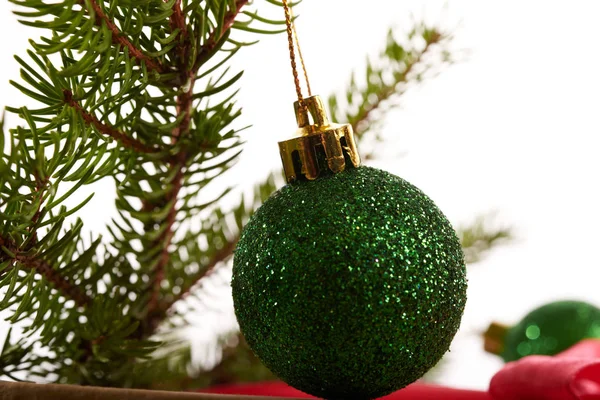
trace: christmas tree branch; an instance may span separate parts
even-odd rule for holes
[[[158,60],[154,60],[150,57],[144,54],[140,49],[136,48],[126,36],[119,29],[116,25],[104,12],[96,0],[88,0],[90,1],[80,0],[79,3],[84,7],[91,5],[94,14],[96,18],[95,21],[96,25],[101,27],[104,22],[112,34],[113,43],[118,44],[129,50],[129,54],[140,62],[145,64],[148,70],[155,71],[159,73],[167,72],[165,67]]]
[[[4,251],[0,251],[1,286],[5,293],[0,309],[11,311],[11,321],[26,321],[24,344],[35,341],[56,355],[50,365],[39,370],[56,372],[53,379],[68,383],[117,386],[139,384],[144,371],[134,368],[155,352],[158,344],[149,339],[164,320],[175,314],[173,304],[182,299],[220,263],[225,262],[234,250],[236,235],[217,203],[228,190],[206,201],[203,189],[228,170],[237,158],[242,141],[235,123],[242,111],[234,102],[235,93],[223,93],[241,77],[241,72],[229,75],[227,63],[241,46],[251,44],[230,38],[232,31],[274,33],[278,31],[253,28],[252,23],[278,25],[283,21],[272,21],[249,11],[250,20],[235,21],[248,0],[194,2],[177,0],[136,3],[93,0],[48,3],[41,0],[11,0],[25,11],[15,11],[26,25],[49,30],[51,34],[31,43],[28,60],[16,57],[21,67],[21,81],[11,83],[43,106],[38,108],[10,107],[25,123],[10,132],[10,140],[0,158],[0,231]],[[63,226],[69,217],[83,209],[90,196],[75,206],[63,205],[83,187],[104,178],[115,179],[117,216],[107,226],[111,239],[93,238],[91,243],[82,237],[83,221],[79,218],[69,228]],[[14,366],[17,361],[0,354],[0,364]],[[187,224],[202,211],[200,225]]]
[[[52,283],[56,289],[60,290],[65,296],[72,299],[80,306],[84,306],[90,303],[91,299],[86,295],[76,286],[61,274],[48,263],[40,259],[33,257],[23,255],[16,253],[14,259],[26,268],[34,270],[44,277],[48,281]]]
[[[165,277],[165,272],[170,260],[170,248],[174,233],[173,227],[175,223],[177,214],[177,202],[180,191],[183,185],[184,171],[188,156],[186,151],[183,147],[175,157],[178,161],[171,164],[171,169],[177,171],[171,183],[172,189],[166,196],[166,201],[170,206],[165,220],[166,227],[156,241],[162,248],[159,260],[152,272],[152,285],[146,313],[146,321],[140,325],[149,331],[142,333],[143,337],[149,336],[157,327],[171,304],[165,306],[160,304],[159,296],[162,282]],[[198,71],[206,60],[204,55],[212,53],[216,45],[231,28],[242,7],[247,4],[249,0],[237,0],[234,9],[226,14],[221,27],[217,26],[209,35],[207,40],[199,50],[196,62],[186,77],[189,82],[189,88],[177,97],[177,119],[182,122],[172,130],[172,144],[176,145],[183,136],[187,134],[190,128],[193,107],[195,80]],[[175,10],[172,15],[170,21],[172,27],[180,28],[180,35],[184,35],[184,46],[179,49],[181,71],[182,77],[186,74],[185,67],[188,63],[187,57],[192,53],[191,43],[185,40],[186,31],[179,26],[185,25],[184,17],[180,10],[180,5],[177,0],[174,5]],[[234,244],[229,251],[227,255],[233,251]],[[193,285],[197,280],[193,279]],[[219,263],[216,259],[214,264]]]
[[[46,188],[49,183],[50,179],[49,177],[42,179],[37,172],[34,172],[35,180],[35,188],[37,207],[34,215],[31,220],[31,224],[28,228],[31,237],[30,241],[30,245],[34,245],[37,241],[37,231],[36,226],[38,222],[41,215],[42,207],[43,202],[42,201]]]
[[[359,135],[365,131],[365,125],[374,111],[381,109],[383,102],[398,94],[398,86],[400,83],[407,82],[407,78],[416,65],[421,63],[424,55],[428,54],[431,47],[439,42],[443,37],[442,35],[435,31],[435,35],[431,35],[431,40],[427,41],[425,46],[422,51],[418,53],[414,59],[410,59],[406,62],[404,70],[394,75],[394,80],[392,84],[382,87],[381,90],[376,93],[376,100],[370,103],[367,103],[352,120],[351,123],[354,131]]]
[[[156,310],[159,306],[159,296],[162,282],[165,277],[165,269],[169,263],[171,253],[170,248],[174,233],[173,227],[176,219],[177,211],[176,205],[178,196],[182,186],[183,174],[183,164],[173,166],[177,169],[177,173],[174,178],[173,187],[166,200],[171,204],[166,219],[166,228],[156,241],[162,246],[159,261],[152,272],[153,276],[151,288],[151,294],[148,302],[147,311],[147,318],[151,323],[142,324],[142,326],[151,326],[152,332],[159,323],[155,318]],[[148,332],[145,336],[148,336],[152,333]]]
[[[467,264],[472,264],[478,262],[487,255],[488,251],[496,247],[513,239],[514,234],[512,227],[508,226],[497,227],[493,222],[496,216],[492,213],[480,215],[470,224],[457,228],[457,235],[461,242],[465,256],[465,260]]]
[[[172,32],[179,28],[178,43],[176,47],[180,62],[180,70],[183,71],[184,70],[184,66],[183,62],[188,59],[189,43],[186,43],[188,39],[188,35],[185,16],[182,11],[181,0],[176,0],[172,7],[173,14],[170,17],[170,24]]]
[[[0,263],[4,257],[10,257],[11,262],[9,265],[10,269],[16,263],[28,270],[34,270],[49,282],[66,297],[75,301],[78,306],[84,306],[91,303],[91,299],[51,265],[48,262],[33,256],[30,256],[22,253],[20,248],[13,242],[7,238],[0,236],[0,247],[4,250],[5,256],[0,258]],[[4,269],[3,273],[6,273],[8,269]]]
[[[149,146],[137,140],[110,126],[99,121],[96,117],[85,110],[83,108],[73,97],[73,93],[67,89],[63,89],[64,101],[68,105],[77,111],[87,125],[94,127],[98,132],[114,139],[127,148],[129,148],[141,153],[155,153],[161,151],[158,148]]]
[[[221,40],[223,36],[232,26],[235,21],[235,19],[240,12],[243,6],[247,4],[249,0],[236,0],[234,9],[226,14],[224,19],[222,28],[218,32],[217,28],[211,32],[207,41],[203,46],[199,54],[194,67],[197,70],[210,56],[213,52],[215,47]]]
[[[192,289],[204,278],[210,275],[216,266],[225,261],[231,256],[237,243],[238,238],[235,238],[235,240],[229,241],[217,252],[206,266],[189,280],[179,294],[173,298],[173,300],[163,305],[162,310],[167,313],[177,302],[186,298]]]
[[[49,177],[42,179],[37,171],[34,171],[35,184],[32,196],[36,205],[34,214],[27,229],[29,233],[29,240],[24,242],[22,246],[17,245],[14,241],[9,238],[0,235],[0,248],[4,250],[4,254],[0,254],[0,264],[7,258],[9,259],[9,265],[0,273],[3,275],[13,268],[15,264],[19,264],[26,269],[35,271],[49,282],[66,297],[72,299],[79,306],[84,306],[90,303],[91,299],[67,278],[63,275],[47,261],[27,254],[21,249],[25,244],[26,250],[31,248],[37,243],[37,224],[42,214],[42,199],[49,183]]]
[[[219,265],[230,260],[235,248],[241,232],[242,228],[253,213],[277,188],[279,183],[284,179],[282,172],[270,174],[264,181],[255,186],[251,202],[249,204],[243,197],[239,204],[230,212],[228,216],[220,215],[215,216],[213,221],[207,221],[207,231],[217,231],[226,229],[230,234],[226,237],[221,237],[222,242],[219,247],[202,266],[197,272],[192,275],[186,275],[185,285],[181,287],[180,292],[161,305],[159,319],[169,318],[177,314],[175,307],[177,303],[184,300],[197,288],[199,283],[205,278],[211,275]],[[226,221],[235,220],[235,227]]]
[[[353,73],[350,81],[349,88],[343,96],[333,95],[329,97],[329,108],[334,120],[351,124],[359,142],[367,134],[376,143],[382,140],[379,133],[380,124],[384,121],[383,116],[398,105],[396,100],[405,93],[412,83],[419,83],[424,79],[425,74],[432,75],[439,71],[440,66],[453,62],[447,47],[453,36],[436,28],[420,23],[412,30],[403,41],[396,41],[393,30],[389,32],[386,46],[376,64],[367,59],[367,65],[365,73],[365,87],[358,87]],[[363,147],[362,154],[363,159],[367,160],[374,157],[373,150]]]

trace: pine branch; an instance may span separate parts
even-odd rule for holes
[[[168,248],[173,237],[173,225],[177,211],[175,207],[175,200],[181,188],[183,176],[182,169],[184,164],[180,162],[171,196],[172,206],[168,213],[167,228],[163,236],[158,239],[164,244],[160,262],[154,271],[153,290],[148,306],[148,318],[149,322],[143,325],[149,326],[150,333],[154,331],[174,303],[185,297],[191,288],[219,263],[231,255],[237,241],[229,242],[218,253],[209,264],[207,268],[203,270],[189,282],[187,287],[171,302],[160,306],[158,299],[161,283],[164,278],[164,269],[169,261],[169,253]],[[173,143],[175,144],[182,134],[189,130],[193,100],[195,78],[201,66],[205,63],[225,34],[231,28],[243,6],[247,4],[249,0],[236,0],[235,8],[226,14],[222,25],[217,24],[217,28],[210,33],[207,40],[200,49],[195,63],[188,76],[191,82],[189,90],[177,98],[177,110],[178,114],[184,113],[181,125],[173,130]],[[180,34],[186,36],[186,31],[180,28],[184,23],[180,10],[179,0],[174,3],[174,11],[171,17],[171,26],[181,29]],[[188,46],[179,49],[180,58],[184,59],[190,52]],[[179,156],[182,160],[187,157],[183,151]]]
[[[144,54],[140,49],[136,48],[126,36],[119,29],[116,25],[104,12],[96,0],[88,0],[96,17],[95,24],[101,27],[104,22],[112,34],[113,43],[118,44],[129,50],[129,54],[136,58],[140,63],[144,63],[149,70],[158,72],[159,73],[164,73],[168,71],[158,60],[154,60],[150,57]],[[84,0],[79,0],[79,3],[84,7],[88,6],[88,2]]]
[[[47,281],[51,282],[55,288],[59,290],[67,297],[72,299],[80,306],[84,306],[90,303],[91,299],[65,277],[56,270],[48,263],[42,260],[32,257],[16,254],[15,260],[26,268],[35,270],[41,275],[45,277]]]
[[[152,320],[149,324],[154,327],[158,326],[158,321],[154,321],[155,310],[159,307],[159,295],[162,281],[165,279],[165,269],[169,263],[170,259],[170,248],[174,233],[173,225],[174,225],[177,213],[176,205],[178,196],[182,186],[183,172],[183,164],[173,166],[178,169],[174,179],[172,191],[168,195],[167,202],[171,204],[167,215],[166,222],[167,226],[163,234],[156,240],[162,247],[159,261],[153,272],[153,278],[151,286],[152,290],[147,308],[147,319]],[[148,326],[147,322],[142,326]]]
[[[249,0],[235,0],[235,9],[226,14],[224,20],[223,25],[220,31],[215,30],[211,32],[207,41],[200,51],[194,67],[197,71],[203,63],[208,59],[213,52],[216,46],[221,40],[224,34],[231,28],[235,21],[236,16],[239,14],[244,5],[248,4]]]
[[[199,282],[210,275],[219,264],[230,258],[235,248],[237,242],[237,238],[233,241],[227,242],[224,247],[217,252],[204,268],[203,268],[196,274],[187,279],[186,286],[182,288],[180,293],[172,298],[171,300],[160,304],[155,300],[157,303],[153,305],[152,314],[148,314],[143,324],[139,326],[144,330],[136,332],[136,337],[143,337],[152,335],[161,323],[172,314],[174,305],[185,299]]]
[[[514,234],[512,227],[508,226],[498,227],[494,227],[492,222],[496,216],[492,213],[477,216],[471,224],[457,228],[457,236],[459,237],[465,256],[465,260],[467,264],[473,264],[479,262],[487,255],[488,251],[513,239]]]
[[[63,89],[64,99],[65,103],[77,111],[87,125],[95,128],[100,133],[114,139],[127,148],[129,148],[141,153],[156,153],[161,150],[158,148],[149,146],[137,140],[110,126],[99,121],[95,116],[84,110],[82,106],[73,98],[73,93],[67,89]]]
[[[382,103],[388,100],[398,94],[398,84],[402,82],[406,82],[409,75],[414,68],[421,63],[423,56],[427,54],[432,46],[438,43],[443,37],[442,35],[436,32],[435,36],[432,37],[431,41],[427,41],[425,46],[421,52],[417,54],[417,57],[407,62],[404,70],[395,77],[393,84],[383,87],[382,90],[376,93],[376,99],[374,102],[368,103],[355,116],[351,122],[354,132],[362,133],[365,131],[364,127],[374,111],[381,109]]]
[[[174,297],[172,301],[163,305],[162,309],[167,312],[178,302],[186,298],[194,287],[203,279],[210,276],[216,266],[225,261],[232,255],[238,241],[240,237],[236,237],[235,239],[227,242],[224,247],[220,249],[202,271],[199,271],[196,275],[192,276],[178,295]]]
[[[0,236],[0,245],[4,250],[5,254],[0,257],[0,263],[4,258],[8,258],[12,261],[9,265],[11,269],[15,263],[29,270],[34,270],[49,282],[66,297],[72,299],[80,306],[85,306],[91,303],[91,299],[50,264],[48,262],[33,256],[30,256],[22,253],[20,248],[13,242],[7,238]],[[7,272],[6,268],[3,273]]]
[[[49,282],[66,297],[75,301],[77,305],[82,306],[88,305],[92,300],[67,278],[56,269],[48,262],[37,257],[31,256],[22,251],[22,246],[17,245],[14,241],[9,238],[0,235],[0,248],[5,251],[1,254],[0,252],[0,263],[8,259],[10,264],[0,273],[4,274],[17,264],[29,270],[33,270],[43,277]],[[37,172],[34,172],[35,182],[33,196],[37,204],[35,212],[27,229],[29,233],[29,240],[23,243],[27,249],[31,249],[37,242],[37,225],[42,214],[42,199],[49,183],[49,177],[42,179]]]
[[[37,198],[35,200],[37,204],[37,208],[34,215],[31,220],[31,224],[28,228],[30,235],[30,246],[33,246],[38,241],[36,226],[41,216],[42,212],[42,202],[43,196],[49,182],[49,176],[44,179],[40,178],[39,174],[34,173],[35,179],[35,193],[37,194]]]
[[[186,150],[182,149],[179,154],[175,156],[179,161],[171,166],[177,171],[172,182],[173,189],[166,196],[165,202],[171,205],[166,218],[166,228],[156,241],[162,246],[160,258],[152,273],[151,294],[148,303],[145,322],[140,325],[148,331],[141,334],[142,338],[151,335],[164,317],[166,309],[170,308],[171,304],[164,306],[160,304],[159,296],[162,282],[165,277],[165,269],[169,263],[171,254],[169,249],[174,235],[173,228],[177,213],[177,200],[181,189],[183,185],[184,171],[188,156]],[[194,88],[198,71],[206,60],[206,55],[211,54],[217,44],[231,27],[242,7],[247,4],[249,0],[236,0],[235,9],[225,15],[223,24],[219,29],[219,24],[209,35],[208,39],[198,52],[197,60],[189,73],[188,77],[190,84],[188,90],[177,96],[177,118],[182,122],[172,131],[172,144],[176,145],[181,138],[189,132],[192,114]],[[177,0],[174,5],[177,9],[171,17],[171,26],[179,27],[184,21],[180,11],[180,5]],[[179,50],[181,56],[186,57],[191,53],[191,42],[186,42],[185,46]],[[185,35],[185,30],[181,30],[179,35]],[[185,64],[181,65],[187,65],[187,60],[184,59]],[[214,260],[216,265],[219,260]],[[233,251],[233,246],[229,252]]]
[[[365,135],[371,138],[371,142],[378,143],[382,141],[379,130],[386,113],[398,106],[397,100],[414,84],[422,82],[424,78],[434,75],[444,66],[454,61],[447,49],[448,44],[452,38],[450,34],[421,23],[414,27],[402,42],[396,41],[393,30],[389,31],[386,46],[375,64],[369,58],[364,76],[365,84],[361,87],[357,86],[354,73],[351,78],[348,90],[341,96],[333,95],[328,98],[330,112],[334,120],[351,124],[359,143]],[[374,158],[374,150],[363,147],[361,152],[362,158],[366,160]]]
[[[176,0],[172,7],[173,12],[170,18],[170,24],[172,32],[179,28],[178,43],[176,48],[180,63],[179,68],[182,71],[184,71],[185,64],[183,63],[188,59],[189,53],[188,55],[189,50],[188,35],[185,17],[182,10],[181,0]]]
[[[228,190],[209,200],[197,193],[231,167],[243,143],[234,123],[242,111],[233,102],[235,94],[224,93],[241,77],[241,72],[230,77],[226,63],[245,44],[229,37],[234,30],[275,34],[279,31],[255,29],[252,22],[280,25],[253,12],[244,13],[251,19],[235,21],[248,0],[193,2],[179,0],[134,2],[76,1],[11,0],[26,11],[15,11],[22,23],[47,30],[51,34],[31,42],[27,60],[16,57],[21,67],[21,81],[11,83],[25,94],[42,105],[38,108],[10,107],[25,122],[10,132],[8,146],[0,140],[0,232],[3,249],[0,253],[1,289],[0,309],[11,312],[10,320],[28,323],[23,344],[38,343],[54,355],[50,363],[57,380],[67,383],[119,386],[132,385],[140,371],[134,367],[156,350],[157,343],[146,340],[156,333],[158,325],[175,313],[172,304],[185,298],[192,288],[231,255],[248,209],[244,206],[225,217],[217,203]],[[86,205],[91,196],[74,206],[66,201],[81,188],[108,176],[115,179],[118,218],[107,226],[113,240],[107,243],[97,236],[90,242],[82,238],[83,221],[79,219],[69,227],[62,227],[66,220]],[[19,360],[7,353],[0,361],[5,366],[0,372],[10,374]],[[193,229],[186,224],[199,212],[202,220]]]

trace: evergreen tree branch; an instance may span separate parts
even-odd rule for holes
[[[477,216],[473,222],[467,225],[457,228],[457,236],[459,237],[465,256],[465,260],[467,264],[477,263],[483,259],[491,249],[495,248],[499,245],[503,244],[512,240],[514,236],[513,228],[509,226],[495,227],[493,221],[495,217],[494,212],[489,214]]]
[[[376,93],[376,100],[370,103],[365,104],[365,107],[359,110],[359,113],[355,115],[351,122],[354,132],[357,132],[359,135],[365,131],[365,125],[374,111],[381,109],[382,103],[398,94],[398,85],[403,82],[407,82],[407,78],[413,69],[422,62],[424,55],[428,54],[431,47],[439,42],[443,37],[439,32],[435,32],[435,34],[431,36],[431,40],[427,41],[425,46],[422,51],[417,54],[416,58],[407,61],[405,70],[396,75],[393,83],[384,87]]]
[[[181,0],[176,0],[172,7],[173,12],[170,17],[170,21],[171,31],[176,31],[174,30],[179,29],[178,39],[178,43],[176,47],[177,52],[180,62],[180,70],[183,71],[183,62],[188,59],[189,43],[185,43],[188,41],[188,35],[185,16],[182,10]]]
[[[149,327],[148,335],[155,330],[174,303],[185,297],[192,287],[220,262],[229,257],[233,251],[238,240],[228,243],[217,254],[209,264],[207,268],[202,270],[196,277],[192,278],[188,285],[173,301],[163,305],[159,304],[160,285],[165,276],[164,270],[169,262],[169,248],[173,235],[173,225],[177,214],[176,201],[179,191],[182,187],[183,171],[186,155],[183,150],[179,155],[180,161],[177,166],[178,170],[174,182],[174,187],[169,199],[172,203],[167,219],[167,228],[158,240],[164,243],[160,260],[154,271],[153,288],[148,305],[148,323],[143,325]],[[207,40],[200,49],[195,63],[189,74],[191,84],[188,90],[177,98],[177,114],[185,113],[181,124],[173,130],[172,141],[175,145],[181,135],[189,130],[191,119],[191,109],[193,104],[194,82],[199,69],[213,53],[217,45],[231,28],[243,6],[247,4],[249,0],[236,0],[235,8],[226,14],[222,25],[215,28],[209,35]],[[175,11],[171,17],[171,27],[178,27],[184,25],[184,19],[180,12],[180,5],[177,0],[173,6]],[[189,49],[183,47],[180,51],[180,56],[184,57],[189,53]],[[181,30],[179,34],[184,34],[185,30]]]
[[[165,269],[169,263],[171,254],[170,248],[174,233],[173,227],[176,219],[177,211],[176,205],[178,196],[182,186],[183,174],[183,163],[173,166],[177,169],[177,173],[174,178],[173,187],[172,191],[167,196],[167,202],[171,204],[166,219],[166,228],[156,241],[161,244],[162,248],[159,261],[152,273],[153,275],[151,293],[147,308],[147,312],[149,323],[145,326],[151,326],[152,331],[157,327],[159,323],[156,319],[155,313],[159,305],[159,296],[161,288],[161,284],[165,277]]]
[[[0,262],[6,261],[2,259],[10,257],[11,262],[8,267],[11,268],[17,264],[29,270],[34,270],[43,277],[65,296],[75,301],[80,306],[85,306],[91,303],[91,299],[57,270],[48,262],[33,256],[28,255],[23,253],[19,247],[14,242],[7,238],[0,236],[0,247],[2,247],[5,254],[0,255]],[[8,268],[3,271],[4,274]]]
[[[95,128],[100,133],[114,139],[127,148],[129,148],[141,153],[156,153],[160,151],[160,148],[149,146],[137,140],[110,126],[99,121],[95,116],[83,109],[83,108],[73,97],[73,93],[67,89],[63,89],[64,99],[65,103],[77,111],[87,125]]]
[[[145,64],[148,70],[155,71],[159,73],[163,73],[167,72],[166,68],[157,60],[154,60],[150,57],[144,54],[140,49],[136,48],[126,36],[119,29],[116,25],[104,12],[102,8],[96,0],[88,0],[96,17],[95,24],[101,27],[104,22],[112,34],[113,43],[118,44],[129,50],[129,54],[131,55],[141,63]],[[84,0],[80,0],[79,2],[84,8],[89,4]]]
[[[235,239],[227,242],[214,256],[206,266],[206,267],[190,278],[186,285],[177,296],[176,296],[168,303],[164,304],[162,308],[164,312],[168,312],[177,302],[186,298],[194,287],[204,278],[210,275],[216,266],[225,261],[232,255],[237,243],[238,238],[236,237]]]
[[[28,228],[30,235],[30,246],[34,246],[37,241],[37,231],[36,227],[41,215],[42,207],[42,203],[43,196],[49,182],[49,177],[42,179],[38,173],[34,172],[35,180],[35,191],[36,195],[37,208],[34,215],[31,220],[31,224]]]
[[[433,27],[420,23],[413,28],[402,41],[396,40],[394,33],[391,29],[388,34],[387,43],[379,58],[373,63],[369,58],[364,76],[365,84],[361,88],[357,84],[353,73],[351,77],[349,87],[343,95],[333,95],[328,98],[330,112],[334,120],[348,123],[352,126],[358,141],[362,140],[364,136],[369,136],[373,144],[382,141],[379,130],[386,113],[398,106],[398,100],[413,84],[420,83],[425,78],[439,73],[441,67],[455,61],[448,49],[448,45],[452,38],[450,34]],[[363,159],[367,160],[375,157],[373,149],[363,147],[361,153]]]
[[[226,215],[219,212],[215,213],[213,221],[208,221],[206,232],[223,231],[228,231],[227,237],[215,238],[208,235],[208,239],[220,243],[218,249],[211,254],[209,259],[192,275],[187,274],[185,282],[178,294],[164,302],[160,310],[160,319],[170,318],[176,316],[177,312],[174,305],[194,294],[202,280],[211,275],[219,265],[229,261],[234,251],[243,227],[254,212],[277,188],[284,179],[282,171],[269,174],[265,180],[255,186],[250,202],[243,197],[239,205]],[[234,220],[235,224],[228,222]]]
[[[171,307],[170,303],[166,306],[161,305],[159,297],[162,283],[165,277],[165,271],[170,261],[171,252],[170,248],[174,233],[173,227],[176,221],[178,196],[183,185],[184,171],[188,156],[187,151],[183,147],[175,157],[178,161],[170,166],[177,171],[171,183],[172,188],[165,198],[167,204],[171,204],[165,221],[167,226],[155,242],[161,244],[162,248],[160,258],[152,272],[151,285],[151,290],[146,313],[146,320],[140,326],[147,330],[142,336],[146,337],[153,333],[165,315],[165,310]],[[189,88],[177,97],[177,119],[182,122],[172,130],[172,144],[176,146],[180,139],[189,132],[191,122],[194,100],[194,90],[198,71],[206,60],[208,55],[212,54],[218,44],[230,29],[243,6],[247,4],[249,0],[237,0],[233,9],[225,15],[223,23],[216,26],[198,52],[197,58],[192,69],[188,72]],[[171,26],[179,28],[181,25],[185,25],[185,20],[180,10],[180,5],[177,0],[174,5],[175,9],[170,20]],[[184,40],[185,46],[179,50],[180,56],[184,57],[180,66],[183,77],[185,73],[184,66],[189,64],[187,58],[192,52],[191,43]],[[186,35],[184,30],[180,30],[180,35]],[[233,251],[233,244],[229,252]],[[219,262],[215,259],[215,265]]]
[[[91,299],[67,278],[62,274],[47,261],[34,256],[26,254],[29,249],[33,248],[37,241],[37,225],[42,214],[42,199],[49,183],[49,177],[42,179],[37,171],[33,172],[35,182],[33,196],[34,200],[37,204],[35,212],[26,231],[29,231],[28,239],[20,246],[8,237],[0,236],[0,249],[4,250],[0,255],[0,264],[8,259],[9,261],[7,268],[0,272],[3,275],[17,264],[29,270],[33,270],[43,277],[49,282],[66,297],[75,301],[78,306],[84,306],[90,303]],[[25,245],[25,251],[22,250]]]
[[[21,80],[11,84],[42,105],[38,108],[9,107],[24,120],[24,125],[10,131],[10,139],[0,158],[0,233],[4,247],[0,252],[1,285],[5,295],[0,301],[0,309],[12,312],[11,322],[26,321],[24,344],[37,343],[52,353],[51,368],[59,382],[111,386],[131,385],[141,372],[133,368],[156,351],[157,343],[146,339],[156,333],[158,325],[171,315],[172,304],[184,298],[201,279],[231,255],[237,235],[231,228],[232,215],[224,216],[217,203],[225,192],[208,202],[197,193],[229,169],[237,158],[242,141],[233,123],[242,113],[233,100],[236,93],[221,93],[238,81],[241,72],[230,77],[226,63],[245,43],[229,38],[232,31],[276,33],[254,28],[251,23],[281,24],[249,11],[250,20],[235,21],[247,0],[193,2],[177,0],[144,2],[88,0],[46,2],[42,0],[11,0],[26,11],[14,11],[24,24],[48,30],[51,34],[32,42],[28,60],[17,57],[21,70]],[[109,176],[115,179],[117,217],[107,227],[113,240],[105,244],[99,236],[90,242],[82,237],[83,222],[79,218],[70,228],[62,225],[86,204],[91,196],[71,207],[63,204],[81,188]],[[1,374],[17,370],[19,359],[0,354]],[[187,223],[202,211],[200,224],[191,229]]]
[[[230,30],[235,21],[235,19],[244,5],[248,4],[249,0],[236,0],[234,9],[226,14],[224,20],[221,30],[216,29],[212,31],[206,43],[202,47],[200,51],[194,67],[196,71],[202,66],[214,51],[215,47],[221,40],[226,32]]]

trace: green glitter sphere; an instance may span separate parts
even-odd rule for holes
[[[600,309],[588,303],[577,301],[560,301],[548,304],[534,310],[527,315],[516,325],[508,329],[505,336],[503,350],[500,355],[507,362],[514,361],[528,355],[555,355],[569,348],[585,338],[600,338]]]
[[[237,319],[248,344],[269,369],[289,384],[307,393],[329,399],[368,399],[383,396],[414,382],[438,362],[447,350],[459,326],[466,299],[466,279],[462,249],[453,229],[444,215],[426,195],[405,180],[378,169],[361,167],[310,181],[287,185],[268,199],[247,224],[235,251],[232,286]]]

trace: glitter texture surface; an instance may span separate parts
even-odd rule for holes
[[[388,394],[413,382],[434,366],[447,350],[459,326],[466,299],[466,281],[463,254],[455,232],[446,218],[427,196],[405,180],[378,169],[361,167],[311,181],[287,185],[268,199],[246,225],[235,253],[232,286],[237,319],[249,345],[267,367],[289,384],[305,392],[328,399],[371,399]]]
[[[506,362],[513,361],[532,354],[541,355],[555,355],[565,350],[586,338],[600,338],[600,310],[592,305],[584,302],[574,301],[560,301],[545,305],[533,311],[523,318],[521,322],[509,329],[504,342],[504,350],[501,355]]]

